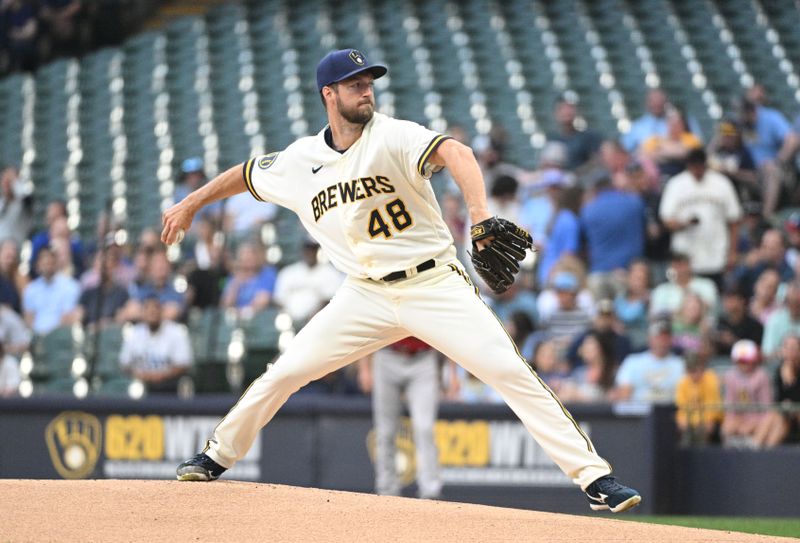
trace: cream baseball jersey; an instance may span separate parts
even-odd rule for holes
[[[252,158],[244,164],[244,175],[247,188],[256,199],[281,205],[295,212],[305,227],[318,242],[336,268],[353,277],[379,279],[395,271],[409,269],[431,258],[450,259],[456,255],[453,240],[443,219],[429,180],[436,169],[429,161],[431,155],[447,137],[412,122],[399,120],[375,112],[358,140],[343,153],[328,146],[325,135],[327,127],[314,136],[299,139],[282,151]]]

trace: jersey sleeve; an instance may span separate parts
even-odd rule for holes
[[[250,158],[243,166],[243,172],[246,188],[255,199],[262,202],[272,202],[285,207],[290,207],[286,204],[291,201],[291,193],[293,185],[290,181],[290,161],[286,151],[282,152],[275,152]]]
[[[391,150],[398,152],[402,158],[404,168],[410,177],[420,176],[428,180],[435,171],[441,170],[441,166],[435,166],[429,162],[430,158],[439,146],[450,137],[428,129],[416,123],[408,121],[396,121],[387,132],[387,142]]]

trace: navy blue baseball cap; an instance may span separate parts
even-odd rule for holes
[[[370,64],[367,60],[365,55],[356,49],[343,49],[328,53],[318,64],[316,74],[318,89],[321,91],[323,87],[346,79],[363,71],[371,71],[376,79],[381,77],[386,74],[388,70],[385,66],[378,64]]]

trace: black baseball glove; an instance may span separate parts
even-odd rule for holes
[[[525,251],[532,248],[532,239],[529,233],[512,222],[498,217],[492,217],[472,226],[470,230],[473,251],[470,255],[473,266],[482,279],[494,292],[499,294],[506,291],[514,281],[514,276],[519,270],[519,262],[525,258]],[[488,246],[479,251],[476,242],[487,238],[491,238]]]

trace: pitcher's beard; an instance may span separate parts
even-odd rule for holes
[[[351,123],[356,124],[365,125],[372,119],[374,112],[374,104],[362,104],[361,106],[357,106],[351,109],[345,109],[340,101],[337,100],[339,112],[344,119]],[[362,107],[367,105],[370,107]]]

